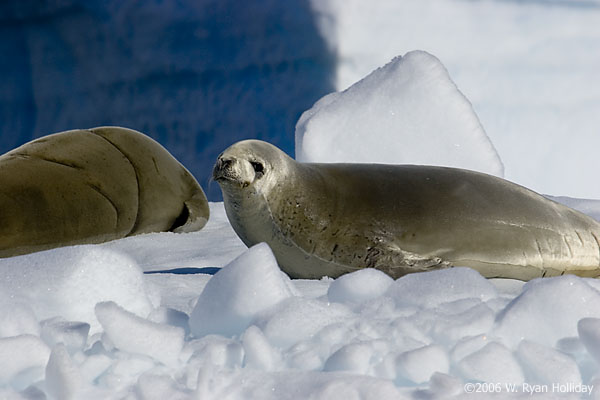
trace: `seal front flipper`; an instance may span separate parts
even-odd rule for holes
[[[386,246],[386,249],[381,249],[380,253],[381,257],[374,255],[380,251],[373,248],[367,249],[367,267],[378,269],[384,272],[393,278],[396,279],[410,273],[431,271],[432,270],[453,267],[450,262],[442,260],[442,258],[433,256],[424,256],[402,250],[395,246]],[[373,261],[374,257],[378,259]]]
[[[184,202],[184,206],[182,212],[175,222],[170,231],[177,233],[184,233],[197,231],[203,228],[208,221],[209,209],[206,198],[203,192],[197,192],[192,198]]]

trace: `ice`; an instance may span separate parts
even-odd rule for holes
[[[483,302],[497,297],[498,293],[494,286],[477,272],[468,268],[453,268],[436,271],[410,274],[397,280],[388,290],[388,294],[393,297],[397,304],[404,306],[414,306],[426,308],[432,308],[444,303],[467,299],[478,299]]]
[[[571,383],[576,384],[581,384],[582,380],[578,365],[573,357],[557,350],[528,340],[523,340],[519,345],[517,355],[525,371],[526,376],[528,377],[527,382],[546,385]]]
[[[305,339],[312,337],[325,327],[336,322],[351,319],[354,315],[348,308],[340,304],[332,303],[326,303],[318,300],[304,299],[300,297],[292,297],[273,308],[264,312],[256,318],[255,323],[261,329],[272,344],[278,347],[287,348]]]
[[[5,385],[9,385],[20,389],[24,389],[30,384],[43,377],[45,367],[48,361],[50,354],[50,349],[37,336],[29,335],[20,335],[17,336],[0,339],[0,386]]]
[[[178,362],[179,356],[183,347],[185,332],[183,328],[153,322],[138,316],[125,310],[114,302],[101,302],[96,305],[95,309],[97,318],[104,329],[104,334],[109,346],[114,345],[117,349],[130,353],[143,355],[151,357],[167,365],[173,365]]]
[[[328,358],[323,367],[323,371],[346,371],[357,374],[366,375],[369,369],[373,355],[373,347],[367,343],[351,343],[338,350]]]
[[[69,353],[72,354],[78,351],[83,350],[87,342],[88,335],[90,328],[89,324],[82,322],[67,321],[61,317],[55,317],[41,322],[41,330],[40,337],[46,344],[52,348],[58,344],[63,344]]]
[[[396,363],[399,380],[405,379],[414,383],[423,383],[428,382],[433,374],[437,372],[442,373],[447,373],[449,369],[449,359],[445,349],[438,345],[431,345],[402,353],[396,358]]]
[[[269,248],[263,244],[247,250],[229,264],[218,245],[229,246],[234,231],[228,230],[202,239],[205,261],[220,258],[224,268],[215,275],[159,273],[133,275],[142,282],[139,295],[154,298],[145,313],[136,313],[116,301],[99,301],[93,314],[81,319],[67,318],[59,308],[56,316],[44,318],[34,312],[36,299],[22,295],[10,298],[10,293],[20,293],[24,288],[1,294],[4,316],[0,328],[12,336],[0,339],[0,398],[105,398],[184,399],[207,398],[315,399],[450,398],[463,395],[465,382],[549,384],[556,383],[595,384],[599,381],[600,318],[598,314],[598,281],[570,276],[537,280],[527,283],[511,280],[486,280],[473,270],[461,267],[408,275],[395,281],[376,270],[361,270],[335,279],[291,280],[279,270]],[[114,241],[111,245],[83,246],[87,255],[92,249],[106,260],[109,254],[123,266],[122,259],[129,259],[128,246],[132,248],[132,258],[138,260],[141,248],[151,249],[155,240],[151,234],[134,241]],[[172,269],[178,265],[209,267],[198,259],[199,250],[173,258]],[[191,239],[185,235],[164,235],[161,247],[189,247]],[[213,331],[192,334],[190,322],[201,307],[203,320]],[[63,269],[72,264],[72,255],[83,249],[76,247],[63,250]],[[86,267],[79,281],[86,285],[98,272]],[[128,285],[111,288],[112,298],[130,298],[116,291],[130,291]],[[214,226],[224,226],[223,203],[215,214]],[[12,282],[33,286],[36,274],[31,272],[28,283],[22,279]],[[22,271],[31,271],[34,266],[20,263]],[[234,327],[226,333],[224,321]],[[41,255],[29,258],[39,264]],[[96,320],[96,333],[90,330]]]
[[[577,328],[580,339],[583,344],[591,356],[600,364],[600,318],[583,318],[578,321]]]
[[[468,308],[467,310],[462,311],[458,303],[449,303],[449,308],[455,307],[455,310],[440,310],[436,312],[437,316],[431,330],[432,337],[438,342],[444,344],[454,343],[464,337],[470,337],[485,333],[490,331],[494,325],[495,317],[495,313],[486,304],[480,303]]]
[[[497,153],[482,127],[469,102],[453,83],[441,62],[432,55],[422,51],[413,51],[374,71],[366,77],[343,92],[328,94],[302,115],[296,126],[296,159],[305,162],[348,162],[438,165],[465,168],[502,176],[503,166]]]
[[[170,377],[163,375],[148,373],[141,375],[138,381],[138,395],[140,400],[159,400],[163,399],[176,400],[184,400],[191,399],[192,391],[183,387],[181,387]]]
[[[209,220],[202,230],[183,235],[170,232],[163,232],[134,236],[106,243],[100,246],[119,252],[125,252],[145,271],[163,271],[177,269],[190,268],[194,272],[200,273],[209,268],[220,267],[230,262],[248,248],[235,233],[226,216],[222,203],[209,202],[210,216]]]
[[[40,329],[39,323],[37,318],[29,306],[22,303],[16,303],[8,298],[4,298],[0,292],[0,338],[20,335],[25,334],[39,335]]]
[[[244,365],[253,369],[268,371],[274,370],[279,367],[282,361],[282,357],[280,353],[276,348],[272,347],[265,335],[258,327],[251,325],[244,333],[242,339],[242,343],[244,350]]]
[[[46,369],[45,378],[46,388],[48,393],[52,398],[68,400],[78,398],[78,393],[81,389],[83,381],[79,369],[73,363],[66,348],[63,344],[58,344],[52,349]]]
[[[580,319],[588,317],[600,317],[600,292],[589,285],[586,279],[570,275],[566,275],[561,277],[536,279],[527,283],[523,288],[523,293],[514,299],[498,316],[498,326],[495,332],[498,336],[502,337],[508,345],[514,348],[524,339],[533,341],[547,346],[554,347],[558,340],[568,337],[577,336],[577,324]]]
[[[492,342],[487,344],[481,349],[467,356],[457,363],[457,367],[463,377],[469,380],[497,383],[501,383],[520,384],[524,382],[524,376],[521,368],[511,351],[501,344],[496,342]]]
[[[171,308],[163,307],[159,307],[153,311],[148,317],[149,321],[172,326],[179,327],[183,329],[186,335],[190,333],[189,323],[189,319],[188,315],[184,312],[179,311]]]
[[[328,299],[332,302],[346,303],[352,305],[359,304],[371,299],[381,296],[389,287],[394,282],[391,278],[381,271],[369,268],[361,270],[348,274],[342,276],[331,283],[327,292]]]
[[[99,325],[94,315],[94,308],[97,303],[103,301],[115,301],[120,304],[124,304],[128,310],[146,316],[152,307],[145,288],[142,272],[133,260],[124,254],[92,245],[60,248],[11,258],[0,259],[0,290],[5,294],[28,304],[39,319],[45,319],[59,316],[72,321],[82,321],[90,323],[92,333],[99,329]]]
[[[190,325],[192,333],[198,338],[210,333],[216,333],[228,336],[238,335],[246,329],[257,314],[296,294],[292,284],[288,277],[281,272],[273,254],[269,247],[263,243],[254,246],[219,271],[208,283],[202,292],[190,317]]]

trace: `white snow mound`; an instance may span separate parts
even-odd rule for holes
[[[122,253],[107,249],[100,246],[86,245],[60,248],[11,258],[0,259],[0,292],[29,305],[39,320],[59,316],[71,321],[83,321],[90,324],[92,334],[100,328],[93,309],[97,303],[104,301],[114,301],[119,304],[123,304],[130,311],[145,317],[153,308],[146,292],[142,271],[134,260]],[[2,301],[0,297],[0,310]]]
[[[465,168],[503,177],[503,165],[494,147],[485,132],[470,103],[450,78],[446,69],[436,57],[424,51],[412,51],[401,57],[394,58],[391,62],[375,71],[343,92],[332,93],[324,97],[302,115],[296,126],[296,160],[304,162],[339,162],[436,165]]]
[[[231,336],[240,334],[249,326],[256,315],[261,312],[296,294],[296,290],[291,281],[280,269],[270,248],[264,243],[260,243],[251,248],[223,268],[210,279],[199,298],[195,307],[191,314],[189,323],[191,331],[197,338],[211,333]]]

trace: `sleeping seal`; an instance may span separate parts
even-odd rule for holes
[[[537,277],[561,275],[567,273],[590,277],[600,276],[600,223],[579,212],[547,199],[528,189],[494,176],[462,169],[432,166],[363,164],[322,164],[298,163],[274,146],[258,140],[247,140],[232,145],[219,156],[212,175],[222,189],[227,216],[238,235],[248,246],[264,241],[270,245],[283,271],[296,278],[334,277],[362,268],[377,268],[396,278],[408,273],[455,266],[472,267],[487,277],[500,277],[527,280]]]
[[[187,232],[202,229],[209,216],[208,204],[204,193],[194,177],[162,146],[150,138],[134,130],[116,127],[102,127],[88,130],[73,130],[42,137],[0,156],[0,257],[7,257],[62,246],[89,243],[97,243],[143,233],[163,231]]]

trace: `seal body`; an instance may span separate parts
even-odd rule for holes
[[[197,181],[170,153],[154,140],[134,130],[116,127],[102,127],[88,130],[75,130],[58,133],[37,139],[0,156],[0,257],[7,257],[67,245],[102,242],[137,234],[162,231],[188,232],[201,229],[207,221],[209,214],[207,199]]]
[[[600,224],[582,213],[547,199],[531,190],[494,176],[462,169],[430,166],[363,164],[320,164],[298,163],[270,144],[254,140],[235,143],[219,156],[212,175],[222,188],[227,215],[235,231],[248,246],[264,241],[270,245],[282,269],[292,277],[305,278],[333,277],[362,268],[377,268],[395,278],[408,273],[455,266],[473,267],[486,277],[500,277],[527,280],[537,277],[562,275],[568,273],[592,277],[600,276]]]

